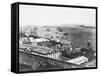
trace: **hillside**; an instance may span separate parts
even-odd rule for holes
[[[96,43],[96,29],[95,28],[91,28],[77,27],[59,27],[65,31],[63,32],[68,34],[66,36],[65,34],[65,39],[66,39],[72,42],[73,45],[79,47],[86,47],[86,44],[89,39],[91,43],[91,45],[95,51],[96,47],[95,45],[96,45],[95,41]]]

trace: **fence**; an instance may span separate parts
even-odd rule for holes
[[[55,59],[60,60],[61,52],[55,51],[57,52],[51,53],[46,54],[38,53],[35,51],[29,51],[29,49],[25,48],[26,49],[20,48],[20,51],[23,51],[27,53],[33,54],[44,57]]]

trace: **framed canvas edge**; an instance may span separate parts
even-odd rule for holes
[[[19,5],[17,3],[13,3],[12,5],[11,3],[11,72],[18,73],[19,67],[19,61],[18,63],[19,59],[18,58],[19,54],[18,56],[19,52],[18,54],[19,50],[18,52],[19,44],[19,35],[18,37],[19,33],[18,34],[19,30]]]
[[[24,73],[29,73],[44,72],[50,72],[59,71],[63,71],[78,70],[84,70],[93,69],[97,69],[98,67],[98,37],[97,39],[98,35],[98,7],[90,6],[84,6],[70,5],[66,5],[56,4],[52,4],[38,3],[34,3],[20,2],[14,2],[16,3],[12,3],[11,6],[12,7],[10,8],[15,7],[16,7],[16,11],[16,13],[15,15],[14,13],[15,11],[14,11],[11,9],[11,29],[12,31],[11,32],[11,72],[13,72],[17,74]],[[48,70],[34,71],[22,71],[24,72],[19,71],[19,50],[18,52],[19,46],[19,5],[29,5],[42,6],[46,6],[59,7],[63,7],[78,8],[91,9],[95,9],[96,11],[96,67],[91,67],[81,68],[77,68],[63,69]],[[14,32],[16,31],[16,35],[14,38],[12,32]],[[17,46],[13,49],[16,49],[14,51],[16,51],[14,54],[13,50],[12,47],[15,46]],[[15,40],[17,41],[15,42],[13,43],[14,39]],[[15,25],[13,27],[13,25],[15,21]],[[14,63],[14,58],[15,60],[15,64],[12,63]],[[15,16],[15,19],[12,17]],[[14,16],[13,14],[12,16],[12,12],[14,14]],[[12,30],[13,29],[15,29],[17,30],[13,30]],[[13,44],[12,46],[12,42]],[[14,56],[15,55],[17,56]],[[13,65],[13,68],[12,66]]]

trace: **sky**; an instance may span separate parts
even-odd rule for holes
[[[88,25],[91,26],[95,26],[96,22],[96,10],[94,9],[78,8],[61,7],[57,7],[45,6],[25,5],[20,5],[19,12],[19,22],[20,26],[33,25],[33,26],[36,25],[40,26],[44,25],[48,25],[52,26],[64,24],[80,24],[88,26]]]

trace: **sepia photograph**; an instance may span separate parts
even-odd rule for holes
[[[56,6],[48,5],[50,6],[36,5],[30,5],[20,4],[19,7],[19,51],[19,72],[38,71],[45,71],[60,70],[77,69],[92,68],[96,68],[97,66],[97,59],[96,40],[96,10],[95,8],[73,7],[69,6],[64,7]]]

